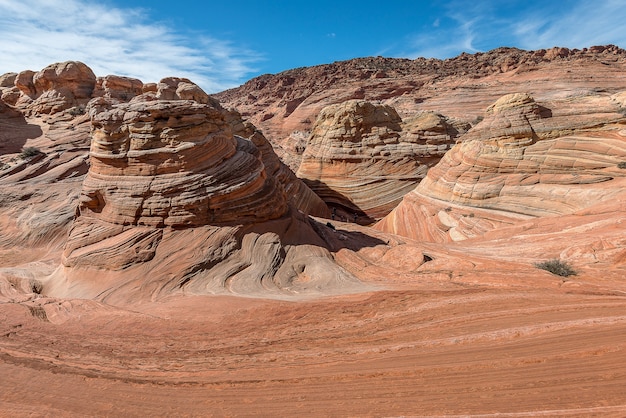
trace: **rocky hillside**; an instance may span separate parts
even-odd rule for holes
[[[514,48],[499,48],[485,53],[465,54],[446,60],[418,58],[414,60],[377,57],[363,58],[312,67],[294,69],[273,75],[264,75],[253,79],[239,87],[215,95],[224,106],[235,108],[289,154],[303,153],[302,144],[322,108],[351,99],[362,99],[393,106],[403,119],[422,111],[435,111],[449,117],[471,122],[481,115],[484,109],[504,94],[520,91],[529,93],[541,101],[555,95],[582,94],[586,92],[615,92],[625,89],[626,51],[613,45],[581,49],[554,48],[549,50],[527,51]]]
[[[566,215],[579,212],[595,205],[609,206],[619,202],[626,202],[626,166],[626,117],[624,113],[624,92],[608,97],[594,95],[549,102],[549,108],[538,103],[526,93],[516,93],[504,96],[487,109],[485,119],[462,137],[462,142],[454,146],[397,208],[377,225],[380,229],[427,241],[456,241],[482,236],[488,231],[512,225],[523,220]]]

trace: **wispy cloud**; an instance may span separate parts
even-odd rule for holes
[[[262,58],[259,54],[236,46],[229,42],[204,35],[182,33],[163,23],[150,21],[146,11],[139,9],[124,9],[106,6],[91,0],[0,0],[0,74],[11,71],[16,72],[28,69],[37,71],[52,63],[70,60],[84,61],[98,75],[116,74],[138,78],[145,82],[154,82],[168,76],[188,77],[208,92],[215,92],[241,84],[256,69],[252,66]]]
[[[595,45],[616,44],[626,48],[626,33],[623,29],[623,23],[626,19],[626,8],[621,0],[610,0],[599,2],[593,2],[577,0],[567,0],[558,3],[541,0],[514,0],[503,2],[493,0],[476,2],[472,4],[456,0],[446,3],[444,16],[438,19],[439,26],[432,25],[421,33],[409,36],[408,42],[403,51],[397,51],[396,55],[402,55],[414,58],[419,56],[441,58],[446,58],[455,56],[462,52],[471,52],[484,51],[501,46],[512,46],[527,49],[539,49],[560,46],[572,48],[580,48]]]
[[[626,47],[626,32],[622,26],[626,20],[626,8],[623,1],[609,1],[598,2],[576,1],[564,7],[562,12],[548,17],[534,10],[530,11],[517,22],[512,23],[513,34],[523,48],[548,48],[554,46],[576,48],[613,43]]]

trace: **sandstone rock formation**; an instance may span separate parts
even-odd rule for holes
[[[97,78],[93,93],[93,97],[104,97],[116,99],[124,102],[128,101],[133,97],[143,93],[143,84],[140,80],[132,78],[113,75],[109,75]]]
[[[290,207],[282,184],[266,171],[261,153],[251,140],[233,136],[225,111],[207,97],[201,96],[199,101],[183,99],[190,90],[184,81],[179,81],[184,86],[173,89],[171,83],[160,83],[157,94],[145,93],[124,104],[105,98],[94,99],[89,106],[92,128],[89,172],[84,180],[76,219],[69,235],[63,256],[63,265],[44,287],[44,291],[53,295],[118,300],[145,297],[145,292],[132,289],[150,288],[151,298],[164,297],[176,291],[197,294],[228,292],[251,295],[268,293],[277,295],[306,291],[316,293],[351,291],[360,286],[357,279],[334,263],[324,241],[317,235],[314,222]]]
[[[408,195],[397,208],[377,225],[379,229],[421,240],[442,242],[479,236],[489,230],[527,218],[571,214],[603,201],[610,202],[623,195],[626,172],[617,166],[626,159],[626,121],[616,96],[589,95],[573,100],[550,102],[551,108],[541,106],[528,94],[516,93],[504,96],[487,109],[485,119],[461,138],[459,143],[432,169],[416,189]]]
[[[453,143],[458,132],[443,116],[432,113],[424,113],[413,118],[404,123],[392,106],[378,105],[360,100],[351,100],[322,110],[313,128],[297,174],[314,191],[325,201],[350,213],[356,213],[362,218],[375,219],[386,215],[425,175],[428,168],[439,160]]]
[[[86,100],[77,86],[92,86],[91,71],[78,61],[51,65],[39,72],[27,71],[6,74],[1,77],[0,94],[9,101],[0,100],[0,180],[3,189],[0,195],[0,217],[6,231],[14,231],[3,236],[3,242],[14,247],[25,245],[31,248],[65,240],[70,226],[83,179],[88,170],[91,122],[86,110]],[[143,84],[139,79],[110,75],[96,78],[91,98],[111,105],[129,102],[132,98],[145,92],[152,92],[156,95],[173,99],[187,99],[221,108],[216,102],[188,79],[167,78],[155,83]],[[325,204],[311,191],[276,157],[260,132],[250,124],[242,121],[239,115],[230,115],[229,123],[240,127],[240,134],[251,138],[239,138],[238,146],[243,146],[246,141],[252,141],[259,145],[250,147],[256,158],[261,155],[270,177],[275,177],[286,191],[288,201],[304,213],[324,216],[329,213]],[[39,81],[49,80],[38,94],[33,80],[36,74]],[[59,105],[53,108],[42,106],[43,102],[50,103],[49,98],[54,96]],[[34,151],[33,156],[21,157],[24,149]]]
[[[0,93],[3,101],[15,107],[27,115],[34,115],[45,116],[45,121],[49,120],[49,115],[58,115],[63,112],[68,113],[72,116],[84,114],[85,107],[90,100],[95,97],[105,97],[112,98],[125,102],[142,93],[144,85],[141,81],[133,78],[111,75],[96,77],[92,70],[82,62],[74,61],[68,61],[50,65],[38,72],[27,70],[17,73],[8,73],[0,76]]]
[[[16,103],[17,107],[23,107],[34,113],[43,114],[53,114],[76,106],[85,105],[89,101],[96,83],[96,77],[90,68],[80,62],[70,61],[51,65],[36,73],[29,71],[20,73],[15,80],[15,86],[20,90],[21,94]]]
[[[324,201],[298,178],[292,170],[284,163],[279,158],[274,151],[270,142],[256,127],[249,122],[243,120],[238,112],[232,110],[226,113],[226,118],[229,123],[234,134],[242,147],[248,147],[250,152],[254,153],[258,152],[269,176],[276,178],[282,185],[286,192],[288,201],[305,214],[309,214],[315,216],[328,218],[330,215],[330,210]],[[245,141],[251,142],[251,145],[246,145]]]

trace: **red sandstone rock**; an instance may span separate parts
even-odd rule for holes
[[[91,69],[82,63],[69,61],[64,63],[56,64],[49,66],[34,74],[32,79],[35,90],[34,95],[29,97],[33,98],[33,102],[28,104],[28,109],[36,113],[43,114],[52,114],[79,105],[84,105],[90,100],[97,79]]]
[[[443,117],[432,113],[422,114],[404,123],[392,107],[373,104],[365,101],[351,100],[338,105],[333,105],[322,110],[313,128],[297,174],[325,201],[356,213],[361,217],[379,218],[387,214],[425,175],[428,168],[439,160],[454,141],[456,133]]]
[[[260,138],[249,140],[233,137],[227,113],[210,99],[205,103],[182,99],[163,100],[148,92],[124,104],[102,98],[90,102],[92,137],[89,172],[84,181],[76,219],[69,235],[63,257],[63,267],[43,286],[50,295],[97,298],[121,301],[147,296],[129,289],[129,277],[136,277],[136,285],[154,287],[151,298],[164,297],[176,293],[202,294],[231,292],[244,295],[345,292],[364,287],[350,273],[335,265],[323,239],[318,235],[315,222],[289,208],[287,196],[280,181],[270,175],[264,165],[271,150]],[[166,91],[184,91],[168,84]],[[266,148],[259,151],[256,142]]]
[[[92,96],[95,97],[104,97],[117,99],[123,101],[128,101],[132,98],[143,93],[143,83],[137,79],[112,75],[110,75],[103,77],[97,77],[96,84]]]
[[[485,119],[461,138],[459,143],[430,171],[425,179],[395,210],[378,224],[376,228],[420,240],[433,241],[461,240],[482,235],[487,231],[530,217],[555,216],[569,214],[602,201],[610,202],[623,194],[626,173],[616,167],[620,162],[626,160],[626,139],[623,128],[624,118],[616,104],[616,98],[586,96],[576,101],[553,101],[551,109],[540,106],[527,94],[518,93],[505,96],[488,108]]]
[[[6,73],[2,75],[0,75],[0,88],[12,87],[15,85],[15,81],[17,77],[17,73]]]
[[[274,151],[270,143],[265,137],[255,126],[248,122],[242,120],[238,112],[230,111],[226,115],[234,134],[242,147],[248,147],[252,153],[259,152],[262,161],[269,176],[276,178],[282,185],[286,193],[288,202],[292,204],[295,208],[304,213],[327,218],[330,216],[330,211],[325,202],[298,178],[278,157]],[[250,140],[251,144],[245,142]]]
[[[274,75],[264,75],[253,79],[241,86],[215,95],[225,107],[236,108],[243,116],[258,127],[273,144],[282,160],[297,172],[313,124],[324,107],[354,99],[361,99],[392,106],[404,121],[426,111],[442,114],[451,121],[460,121],[474,125],[487,107],[505,94],[522,91],[528,93],[546,106],[552,98],[577,97],[587,94],[609,95],[626,89],[626,53],[623,49],[610,45],[581,50],[567,49],[553,56],[546,51],[525,51],[513,48],[499,48],[485,53],[465,54],[446,60],[418,58],[414,60],[377,57],[363,58],[312,67],[290,70]],[[376,78],[384,72],[387,78]]]

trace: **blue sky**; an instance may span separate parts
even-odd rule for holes
[[[210,93],[239,85],[257,75],[366,56],[451,58],[463,52],[483,52],[501,46],[537,49],[559,46],[578,48],[611,43],[626,48],[626,0],[564,0],[560,1],[538,0],[411,1],[407,0],[370,1],[312,0],[165,1],[131,0],[0,0],[0,73],[29,69],[38,70],[51,63],[69,60],[82,60],[98,75],[114,74],[132,76],[149,83],[171,75],[188,77]]]

